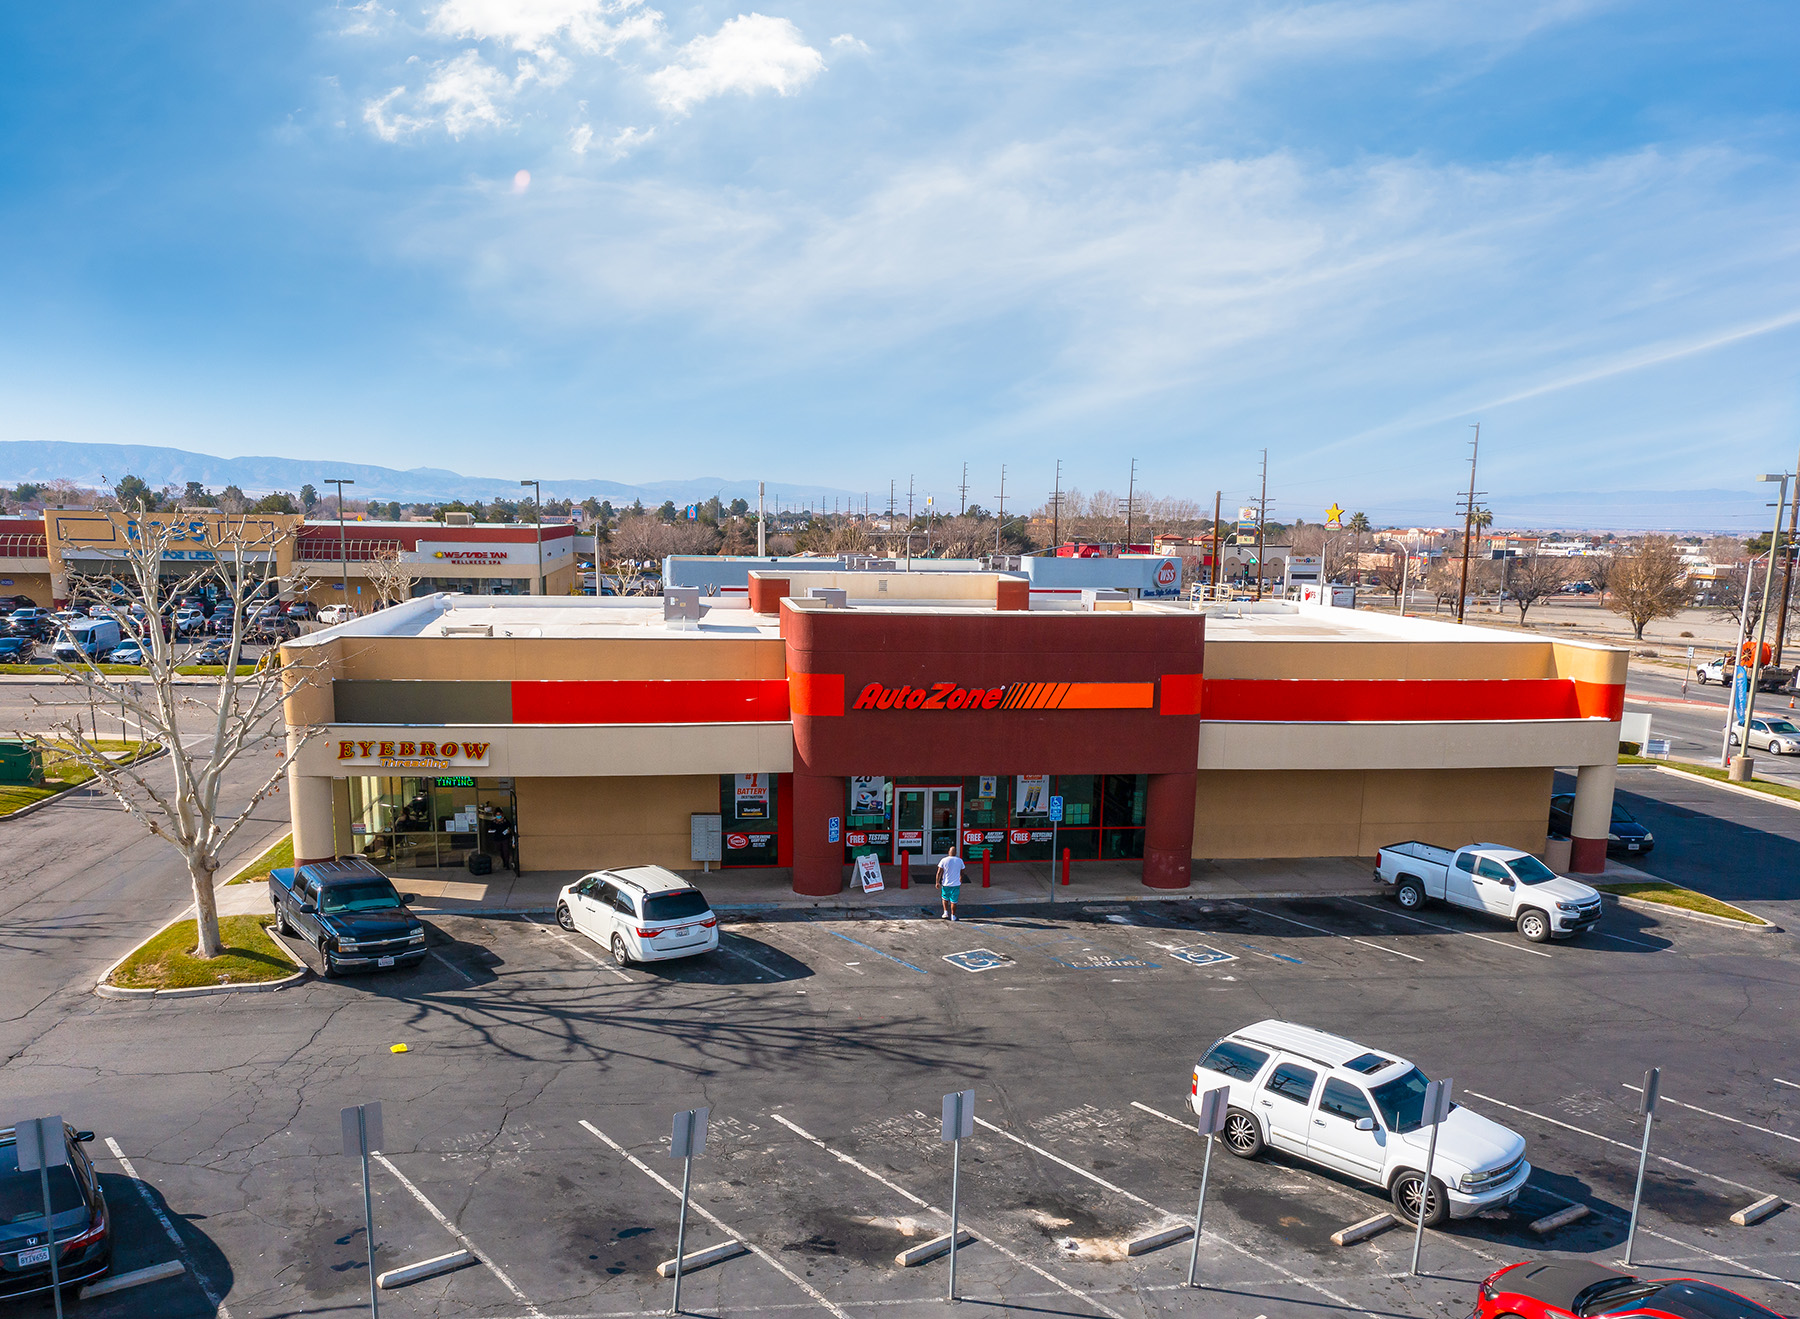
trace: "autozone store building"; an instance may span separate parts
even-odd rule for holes
[[[1005,574],[795,573],[753,576],[748,601],[709,609],[698,622],[665,619],[662,601],[431,596],[290,643],[288,656],[310,667],[288,701],[295,845],[303,860],[360,852],[391,866],[456,866],[474,845],[469,807],[494,803],[513,817],[525,869],[577,871],[639,861],[691,869],[692,816],[720,816],[724,870],[783,867],[803,894],[840,892],[858,854],[929,866],[952,846],[1002,865],[1070,856],[1138,864],[1150,887],[1185,887],[1193,859],[1367,855],[1400,838],[1456,845],[1479,839],[1542,851],[1554,767],[1577,771],[1575,869],[1603,866],[1626,664],[1623,650],[1285,603],[1203,613],[1174,603],[1039,607],[1024,581]],[[841,599],[802,598],[815,585],[846,592]]]

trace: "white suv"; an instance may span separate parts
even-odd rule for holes
[[[1230,1088],[1230,1108],[1222,1136],[1231,1152],[1248,1160],[1270,1147],[1382,1187],[1405,1222],[1416,1222],[1422,1200],[1428,1227],[1514,1202],[1530,1174],[1522,1136],[1461,1106],[1454,1106],[1440,1129],[1429,1189],[1423,1177],[1430,1131],[1420,1122],[1428,1079],[1409,1061],[1312,1028],[1266,1020],[1218,1040],[1194,1069],[1190,1102],[1198,1110],[1201,1094],[1223,1084]]]
[[[701,892],[660,866],[640,866],[593,872],[560,891],[556,916],[564,929],[582,933],[607,947],[617,965],[705,954],[718,946],[717,919]]]

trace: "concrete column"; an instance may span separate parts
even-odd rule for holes
[[[1197,794],[1197,770],[1179,773],[1155,774],[1148,776],[1143,867],[1143,884],[1158,889],[1185,889],[1190,883]]]
[[[335,859],[333,781],[330,777],[299,774],[290,761],[288,782],[296,864],[301,865]]]
[[[1609,834],[1617,764],[1613,762],[1578,767],[1576,791],[1572,814],[1571,872],[1597,875],[1605,869],[1607,838]]]
[[[798,765],[793,774],[793,888],[796,893],[812,896],[830,896],[843,890],[843,842],[829,842],[828,825],[831,817],[840,816],[840,829],[845,803],[845,779],[839,776],[811,775]]]

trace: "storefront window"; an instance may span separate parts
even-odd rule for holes
[[[893,783],[882,776],[854,776],[849,779],[844,838],[847,863],[852,864],[862,855],[874,855],[885,865],[892,852],[892,814],[894,807]]]
[[[772,866],[778,863],[778,810],[776,777],[770,774],[755,773],[720,776],[720,803],[723,868]]]
[[[364,777],[348,779],[351,833],[349,851],[381,866],[396,868],[461,867],[470,853],[478,849],[503,862],[503,850],[488,821],[488,812],[496,810],[516,829],[516,800],[509,780],[481,779],[468,776],[410,777]]]

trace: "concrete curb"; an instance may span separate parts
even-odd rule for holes
[[[477,1257],[466,1248],[448,1254],[380,1273],[377,1278],[377,1286],[383,1290],[390,1290],[477,1263]]]
[[[1587,1205],[1576,1203],[1531,1222],[1528,1226],[1532,1232],[1542,1236],[1588,1216],[1591,1211]]]
[[[1178,1242],[1191,1239],[1193,1235],[1192,1224],[1166,1228],[1130,1239],[1126,1244],[1127,1257],[1135,1257]]]
[[[895,1263],[903,1267],[913,1267],[948,1254],[950,1250],[950,1237],[948,1233],[902,1251],[895,1255]],[[959,1250],[977,1240],[973,1231],[963,1228],[957,1233],[957,1246]]]
[[[1660,916],[1667,915],[1746,933],[1765,934],[1785,933],[1783,927],[1765,921],[1758,925],[1692,911],[1656,901],[1600,890],[1603,898],[1636,911]]]
[[[1377,1214],[1346,1227],[1331,1235],[1331,1240],[1335,1245],[1346,1246],[1358,1243],[1396,1226],[1398,1221],[1392,1213],[1385,1212]]]
[[[1786,1201],[1776,1195],[1771,1194],[1736,1212],[1731,1215],[1731,1222],[1739,1226],[1752,1226],[1786,1207]]]
[[[79,1290],[79,1299],[85,1301],[161,1280],[182,1276],[186,1271],[186,1265],[180,1261],[167,1261],[160,1264],[103,1279],[98,1282],[85,1285]]]
[[[93,992],[98,996],[111,999],[160,999],[201,997],[231,993],[258,993],[275,992],[298,984],[311,974],[310,969],[292,953],[275,933],[273,926],[264,926],[271,940],[298,969],[294,974],[278,980],[237,985],[200,986],[184,988],[158,989],[117,987],[107,983],[114,971],[136,951],[169,927],[190,917],[185,912],[158,929],[111,964],[97,981]]]
[[[681,1261],[681,1272],[684,1276],[717,1263],[748,1254],[750,1248],[742,1242],[733,1240],[684,1256]],[[658,1263],[656,1271],[659,1277],[670,1278],[675,1277],[676,1261],[672,1259]]]
[[[98,779],[90,779],[85,782],[72,785],[50,796],[28,804],[0,817],[0,824],[24,818],[63,800],[72,794],[97,785]],[[137,765],[154,760],[165,754],[167,749],[160,747],[155,751],[141,756],[130,764]]]

